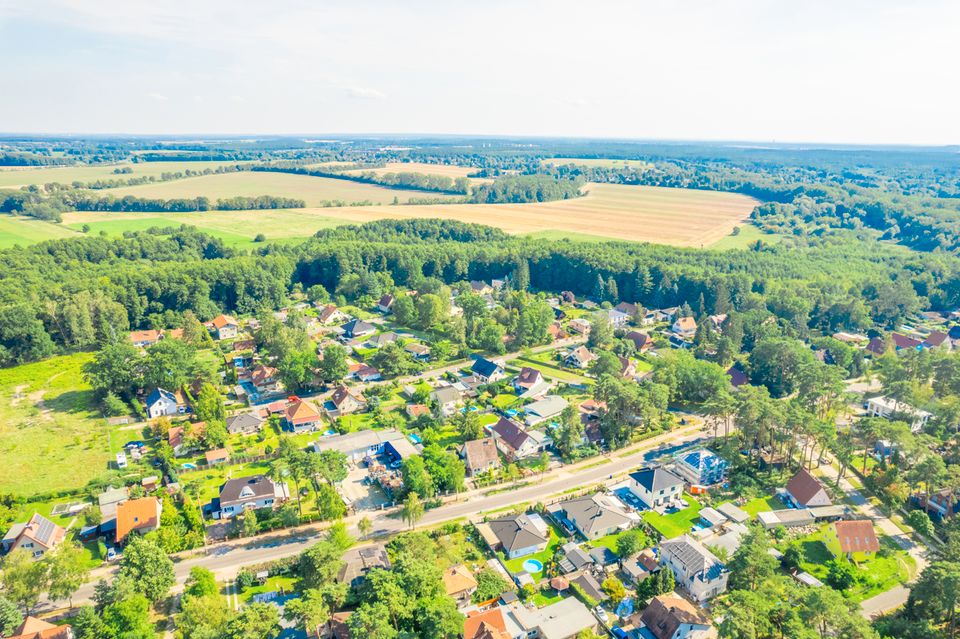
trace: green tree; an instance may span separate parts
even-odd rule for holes
[[[267,603],[251,603],[241,609],[239,613],[229,620],[226,626],[226,639],[261,639],[274,636],[281,630],[280,624],[279,609],[274,605]]]
[[[352,636],[382,639],[396,639],[398,635],[397,628],[390,621],[390,612],[386,605],[380,602],[374,603],[365,603],[358,607],[354,613],[349,617],[348,623]]]
[[[202,368],[198,365],[195,348],[181,340],[167,339],[158,342],[148,347],[146,356],[143,361],[143,385],[148,388],[163,388],[169,390],[176,390],[196,378]]]
[[[614,333],[613,328],[605,311],[598,311],[593,314],[590,319],[591,325],[587,343],[587,347],[591,349],[605,349],[609,347],[613,341]]]
[[[69,598],[72,608],[72,595],[87,579],[89,570],[84,561],[82,548],[73,543],[63,543],[53,551],[46,554],[43,558],[47,571],[47,592],[50,599],[57,601]]]
[[[372,531],[373,525],[371,521],[368,516],[363,516],[357,523],[357,528],[360,535],[362,539],[365,539],[370,533]]]
[[[472,602],[477,603],[484,602],[498,597],[504,592],[510,588],[510,584],[495,571],[488,568],[484,568],[476,573],[475,577],[478,585],[476,590],[472,596]]]
[[[0,635],[5,636],[13,635],[14,630],[22,623],[23,617],[15,603],[0,595]]]
[[[119,575],[127,579],[133,584],[135,591],[141,593],[151,602],[157,602],[165,597],[175,582],[173,563],[166,554],[157,544],[139,536],[132,536],[125,549],[120,564]]]
[[[214,573],[208,569],[200,566],[194,566],[191,570],[185,583],[184,594],[185,597],[201,597],[209,595],[216,595],[219,590]]]
[[[17,604],[21,609],[29,611],[35,607],[47,585],[47,565],[42,562],[35,561],[27,551],[22,549],[17,549],[4,556],[1,566],[0,583],[3,587],[2,591],[5,598]]]
[[[133,396],[134,391],[141,383],[141,367],[143,359],[138,349],[127,340],[105,345],[92,359],[84,365],[83,370],[84,379],[102,396],[112,393],[121,397],[129,398]]]
[[[334,343],[325,347],[323,351],[323,355],[317,365],[318,373],[322,380],[328,382],[337,382],[342,380],[347,374],[349,367],[347,361],[347,351],[342,345]]]
[[[622,558],[632,557],[641,551],[646,546],[647,542],[646,536],[641,530],[635,529],[630,529],[620,534],[616,541],[616,552]]]
[[[735,589],[753,590],[774,574],[777,568],[777,560],[769,554],[770,542],[764,529],[758,525],[754,525],[742,539],[740,545],[727,565],[730,571],[730,576],[728,582],[730,588]]]
[[[622,600],[626,595],[626,590],[622,582],[616,577],[611,575],[604,580],[601,585],[601,588],[613,601],[618,602]]]
[[[411,528],[415,527],[416,523],[424,516],[424,508],[417,493],[412,491],[408,493],[403,505],[401,513],[403,519]]]

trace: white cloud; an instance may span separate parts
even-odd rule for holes
[[[386,99],[386,95],[377,89],[369,87],[363,87],[353,86],[348,88],[346,92],[349,97],[354,99],[375,100],[381,100]]]

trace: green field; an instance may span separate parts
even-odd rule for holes
[[[710,245],[709,248],[718,250],[737,249],[747,249],[752,244],[758,240],[760,240],[766,244],[776,244],[782,241],[784,236],[776,234],[766,233],[759,228],[750,224],[745,224],[739,227],[739,233],[735,235],[731,234]]]
[[[126,163],[90,166],[38,168],[34,167],[22,169],[18,168],[0,168],[0,188],[17,187],[34,184],[43,184],[56,182],[69,184],[75,181],[92,182],[101,179],[117,179],[124,180],[137,177],[158,176],[165,172],[175,172],[190,169],[196,171],[231,164],[236,164],[239,162],[200,161],[191,162],[176,161],[172,162]],[[119,167],[130,167],[133,172],[125,174],[114,174],[113,170]]]
[[[57,357],[40,362],[0,370],[0,457],[5,461],[0,467],[0,493],[28,496],[49,491],[81,488],[91,479],[105,472],[110,459],[107,428],[95,409],[93,393],[82,377],[80,367],[92,357],[87,352]]]
[[[112,189],[108,192],[119,197],[129,195],[137,197],[166,199],[205,196],[211,199],[245,196],[251,197],[266,195],[303,199],[308,206],[322,206],[324,202],[337,201],[352,203],[367,201],[376,204],[390,204],[396,199],[400,202],[405,202],[411,198],[437,198],[437,193],[389,188],[347,180],[271,172],[240,172],[204,176],[173,181]]]
[[[0,248],[7,248],[17,245],[26,246],[47,240],[78,236],[73,230],[64,226],[29,218],[0,215]]]

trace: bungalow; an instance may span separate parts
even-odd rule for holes
[[[460,391],[452,386],[447,386],[434,389],[429,396],[436,405],[438,410],[443,417],[449,417],[455,414],[458,407],[463,406],[463,400]]]
[[[320,309],[318,313],[318,321],[324,325],[328,325],[348,320],[349,316],[341,311],[333,304],[327,304]]]
[[[582,345],[580,345],[570,350],[563,361],[566,365],[581,369],[585,369],[598,357]]]
[[[154,419],[163,416],[174,416],[183,414],[187,412],[187,407],[179,391],[173,393],[160,388],[156,388],[148,396],[145,403],[148,417]]]
[[[468,441],[464,443],[461,450],[467,477],[474,477],[480,474],[495,470],[501,466],[500,459],[495,438],[489,437],[481,439]]]
[[[220,487],[217,505],[214,516],[220,518],[229,518],[241,513],[248,509],[254,509],[273,508],[278,504],[285,501],[290,497],[285,483],[277,483],[264,475],[255,475],[250,477],[237,478],[229,480]]]
[[[354,371],[353,376],[358,380],[365,383],[382,380],[382,373],[376,367],[363,363]]]
[[[907,350],[922,350],[923,346],[923,341],[898,333],[892,333],[891,338],[896,351]]]
[[[645,333],[640,331],[630,331],[623,337],[634,344],[635,350],[639,353],[645,352],[654,346],[653,341],[651,337]]]
[[[558,395],[548,395],[542,399],[531,403],[524,407],[524,420],[527,425],[531,427],[559,416],[569,404],[566,399]]]
[[[640,523],[639,515],[633,512],[628,512],[627,508],[615,495],[598,493],[561,502],[558,506],[563,515],[586,539],[591,540],[606,536],[632,527]]]
[[[465,564],[458,564],[449,567],[443,572],[442,579],[446,595],[453,598],[457,602],[458,607],[462,607],[470,603],[471,597],[478,587],[478,583],[473,574]]]
[[[550,530],[545,521],[537,514],[523,514],[500,518],[487,522],[486,526],[493,535],[492,551],[502,551],[509,560],[540,552],[546,549],[550,536]]]
[[[502,364],[479,356],[473,363],[471,369],[472,373],[486,384],[491,383],[503,378],[504,374],[504,368]]]
[[[168,443],[176,457],[185,456],[195,451],[205,431],[205,422],[196,422],[181,426],[174,426],[169,429],[167,433]]]
[[[871,520],[843,520],[834,522],[825,530],[826,538],[825,545],[835,557],[846,556],[850,561],[863,559],[872,555],[880,550],[880,545]]]
[[[941,331],[931,331],[926,337],[923,342],[923,347],[931,349],[936,349],[946,351],[952,350],[953,346],[952,342],[948,334]]]
[[[264,419],[257,414],[248,412],[231,416],[226,419],[226,427],[229,434],[236,434],[251,435],[259,432],[263,428]]]
[[[253,369],[250,378],[251,382],[256,389],[258,394],[265,395],[280,392],[284,389],[279,377],[278,369],[260,364]]]
[[[528,608],[517,602],[509,605],[508,620],[516,625],[508,623],[508,627],[515,628],[512,632],[514,637],[535,637],[539,639],[573,639],[582,633],[586,636],[595,636],[595,631],[599,626],[597,618],[592,614],[589,608],[576,598],[570,596],[542,608]]]
[[[728,464],[724,459],[705,449],[699,449],[688,453],[679,458],[674,468],[690,485],[710,486],[720,483],[725,476]]]
[[[890,419],[896,416],[905,416],[910,423],[911,432],[918,433],[924,428],[932,416],[930,412],[915,408],[905,403],[884,396],[880,396],[869,399],[866,404],[866,410],[871,417],[879,417]]]
[[[336,389],[328,400],[323,405],[324,409],[328,416],[332,419],[364,410],[368,404],[362,394],[343,385]]]
[[[14,523],[7,532],[0,543],[0,548],[5,554],[18,549],[26,550],[33,558],[40,558],[47,552],[55,548],[64,540],[66,533],[65,529],[57,525],[38,513],[34,513],[32,517],[25,523]]]
[[[130,533],[136,532],[140,534],[145,534],[159,528],[162,509],[162,502],[154,496],[137,499],[133,499],[123,502],[117,506],[116,515],[116,526],[115,539],[117,544],[122,544],[126,540]]]
[[[670,569],[674,574],[677,587],[687,592],[693,600],[701,603],[725,591],[729,574],[723,563],[704,546],[692,537],[685,535],[660,543],[660,564]]]
[[[589,320],[582,318],[575,318],[568,323],[568,328],[570,332],[582,335],[588,335],[591,329],[591,324]]]
[[[677,335],[685,339],[689,339],[694,337],[696,333],[697,327],[696,321],[691,317],[679,317],[674,322],[672,326],[672,331]]]
[[[628,490],[650,508],[657,508],[668,504],[682,497],[684,481],[673,473],[661,467],[643,469],[629,474]]]
[[[643,627],[656,639],[713,639],[717,636],[717,632],[704,612],[695,605],[683,598],[671,592],[654,596],[640,616]]]
[[[384,294],[380,299],[377,304],[377,310],[385,314],[390,313],[393,304],[395,299],[393,295],[389,294]]]
[[[882,337],[873,337],[869,342],[865,348],[866,351],[878,356],[882,356],[887,350],[887,345]]]
[[[677,306],[659,309],[654,310],[656,322],[672,322],[680,312],[680,307],[675,307]]]
[[[405,439],[404,434],[395,429],[387,429],[379,430],[366,429],[338,435],[323,437],[313,443],[314,452],[320,453],[326,450],[335,450],[341,452],[347,456],[348,460],[355,463],[363,460],[368,457],[373,457],[382,453],[387,443]],[[410,452],[402,443],[392,447],[396,451],[403,449],[407,449],[400,452]]]
[[[396,342],[400,338],[398,334],[392,331],[386,332],[374,335],[365,342],[368,347],[378,349],[388,344]]]
[[[425,404],[418,404],[412,403],[406,405],[405,410],[408,417],[412,420],[418,419],[420,416],[430,415],[431,412],[429,407]]]
[[[535,455],[545,448],[542,441],[535,437],[507,418],[501,417],[498,422],[488,429],[495,438],[498,448],[509,460],[514,461]]]
[[[369,323],[359,319],[353,319],[340,327],[342,333],[342,337],[348,339],[353,339],[362,338],[373,334],[376,330],[375,326]]]
[[[134,346],[141,348],[145,348],[158,342],[162,337],[162,332],[158,330],[144,330],[142,331],[132,331],[129,335],[130,339]]]
[[[284,429],[296,432],[303,432],[317,430],[322,424],[322,417],[320,413],[313,404],[295,397],[285,408],[281,422]]]
[[[225,463],[229,460],[229,451],[225,448],[217,448],[219,449],[210,450],[205,452],[205,459],[207,467]]]
[[[607,311],[608,322],[615,328],[623,328],[631,321],[631,315],[615,309],[611,309]]]
[[[231,316],[221,314],[205,324],[209,331],[219,340],[231,339],[237,337],[239,332],[240,326],[236,319]]]
[[[369,572],[375,569],[389,570],[392,566],[384,544],[377,543],[372,545],[353,548],[345,552],[342,558],[342,565],[336,579],[341,583],[345,583],[354,588],[361,585]]]
[[[541,372],[536,368],[526,367],[522,367],[518,375],[514,377],[512,384],[515,391],[518,395],[538,386],[543,382],[543,377]]]
[[[404,345],[404,351],[420,361],[428,361],[432,352],[430,347],[424,344],[415,342],[411,342]]]
[[[832,503],[825,489],[819,481],[803,467],[790,479],[785,488],[785,495],[788,501],[798,508],[806,508],[820,506],[828,506]]]

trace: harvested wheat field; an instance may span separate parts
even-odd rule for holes
[[[199,171],[206,169],[215,169],[219,166],[241,164],[245,162],[205,161],[172,161],[162,162],[121,163],[86,166],[51,167],[0,167],[0,188],[15,188],[35,184],[59,183],[70,184],[75,181],[88,182],[99,180],[126,180],[139,177],[152,176],[158,177],[165,172],[174,172],[190,170]],[[129,168],[133,173],[117,174],[113,171],[120,168]]]

